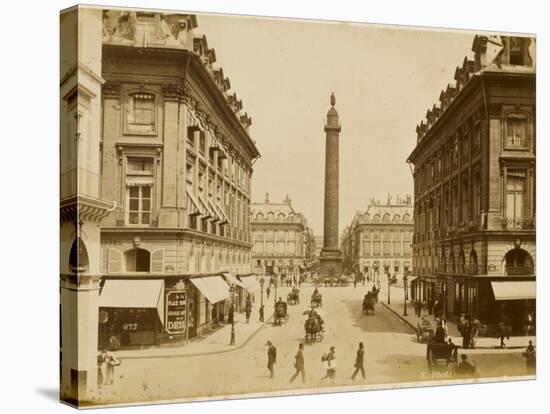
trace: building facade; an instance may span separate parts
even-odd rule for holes
[[[100,297],[100,346],[115,335],[123,346],[151,344],[166,340],[187,339],[207,331],[216,323],[227,319],[230,301],[241,303],[244,295],[239,276],[251,275],[250,199],[252,161],[260,155],[249,134],[250,120],[236,94],[230,92],[230,82],[216,62],[216,51],[209,47],[206,37],[196,35],[197,21],[195,15],[106,10],[102,14],[101,76],[103,80],[101,106],[101,140],[98,147],[88,149],[99,153],[101,167],[100,196],[116,204],[101,223],[101,257],[102,289]],[[130,289],[137,300],[122,300]],[[220,275],[225,272],[231,272],[227,279]],[[230,292],[229,285],[236,285]]]
[[[371,199],[367,208],[364,212],[357,212],[342,238],[343,250],[351,271],[361,272],[364,276],[368,276],[373,280],[379,280],[380,276],[387,277],[388,274],[399,279],[407,272],[412,270],[412,253],[411,249],[413,230],[413,207],[411,197],[408,196],[402,199],[398,196],[394,202],[390,196],[385,203]]]
[[[449,317],[457,317],[463,313],[472,315],[490,326],[503,321],[518,334],[534,328],[535,306],[535,197],[536,111],[535,88],[536,83],[535,38],[500,36],[476,36],[473,43],[474,60],[464,59],[463,65],[455,70],[455,82],[441,92],[439,104],[432,107],[417,129],[417,143],[408,160],[414,165],[414,216],[413,267],[418,278],[415,282],[413,292],[419,300],[438,303]]]
[[[281,203],[271,202],[267,193],[264,203],[251,203],[251,223],[253,243],[253,256],[254,272],[263,275],[284,274],[292,276],[298,275],[309,267],[314,259],[314,245],[312,245],[313,236],[312,231],[307,225],[307,221],[302,214],[295,211],[288,196]]]

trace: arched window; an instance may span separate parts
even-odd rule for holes
[[[79,238],[73,242],[70,252],[69,263],[70,270],[73,272],[85,272],[88,268],[89,261],[86,247],[82,240]]]
[[[279,213],[277,217],[278,220],[280,221],[284,221],[285,217],[285,216],[283,213]]]
[[[447,267],[446,268],[447,272],[455,272],[455,264],[454,253],[451,251],[449,255],[449,259],[447,263]]]
[[[456,268],[457,273],[461,273],[461,274],[465,273],[465,255],[463,250],[461,249],[458,256],[457,270]]]
[[[399,214],[395,214],[393,218],[393,222],[399,222],[401,220],[401,216]]]
[[[403,221],[407,222],[410,221],[410,216],[407,212],[405,215],[404,213],[403,220]]]
[[[506,274],[511,276],[516,275],[532,275],[534,271],[533,267],[533,260],[528,252],[520,248],[516,248],[509,251],[505,256],[505,270]]]
[[[439,270],[445,272],[446,270],[446,258],[444,249],[441,249],[441,253],[439,266]]]
[[[373,218],[374,223],[375,222],[379,222],[380,220],[380,216],[379,214],[375,214]]]
[[[383,221],[385,222],[389,222],[390,221],[390,217],[389,213],[385,213],[383,217]]]
[[[149,272],[151,265],[151,255],[149,251],[144,249],[138,248],[130,250],[125,253],[126,263],[126,270],[132,272]]]

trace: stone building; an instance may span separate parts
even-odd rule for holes
[[[348,257],[349,269],[369,276],[374,280],[378,280],[380,276],[389,274],[393,277],[401,278],[405,272],[412,270],[412,255],[411,248],[413,228],[413,209],[411,197],[407,196],[403,199],[398,196],[394,202],[389,195],[385,203],[371,199],[365,212],[357,212],[342,238],[343,250]]]
[[[87,148],[89,158],[99,153],[100,171],[99,196],[113,204],[100,225],[101,259],[98,263],[102,278],[99,302],[99,344],[104,346],[113,335],[124,345],[149,345],[161,342],[187,339],[207,331],[216,323],[227,319],[231,299],[238,307],[256,284],[243,282],[251,275],[250,196],[253,160],[260,154],[249,134],[251,119],[243,110],[243,103],[231,89],[230,81],[216,62],[216,51],[209,46],[206,37],[197,35],[197,21],[194,15],[172,14],[144,11],[104,10],[101,17],[99,53],[95,60],[103,63],[99,73],[102,79],[101,98],[97,103],[101,112],[100,142]],[[85,135],[90,123],[82,123]]]
[[[263,203],[251,203],[251,223],[253,243],[253,258],[254,270],[256,274],[268,275],[277,274],[298,275],[313,263],[314,257],[314,249],[312,231],[307,225],[307,221],[302,214],[295,211],[288,196],[280,203],[270,201],[268,192]]]
[[[455,70],[455,81],[441,92],[438,103],[427,111],[426,117],[417,128],[417,143],[408,160],[414,165],[414,216],[413,267],[418,279],[413,283],[416,299],[438,304],[449,317],[457,317],[462,313],[470,314],[490,326],[502,321],[511,326],[516,333],[525,332],[529,324],[534,329],[535,305],[535,207],[536,101],[535,38],[479,35],[475,37],[472,48],[474,60],[467,59]]]

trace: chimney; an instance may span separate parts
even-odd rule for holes
[[[291,199],[290,199],[288,194],[287,193],[284,201],[285,203],[290,205],[291,203]]]
[[[265,203],[269,203],[269,193],[267,193],[269,192],[265,193]]]

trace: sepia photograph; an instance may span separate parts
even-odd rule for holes
[[[536,110],[537,36],[533,33],[499,32],[216,13],[79,5],[59,12],[59,114],[60,118],[59,237],[59,399],[70,406],[85,408],[421,387],[537,379],[536,228]]]

